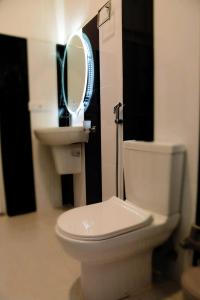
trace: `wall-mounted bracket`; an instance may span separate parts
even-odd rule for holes
[[[110,20],[111,16],[111,0],[109,1],[103,6],[102,6],[98,12],[97,24],[97,28],[99,28],[109,20]]]

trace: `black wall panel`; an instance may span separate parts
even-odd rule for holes
[[[199,154],[199,158],[198,175],[198,183],[197,200],[197,204],[196,219],[196,223],[199,227],[200,225],[200,151]],[[194,256],[194,265],[199,265],[200,261],[200,252],[195,251]],[[200,150],[200,146],[199,144],[199,148]]]
[[[89,142],[85,144],[85,161],[86,183],[86,194],[87,204],[90,204],[102,201],[102,191],[101,168],[101,134],[100,111],[100,78],[99,55],[99,32],[97,28],[97,17],[95,17],[83,28],[83,32],[89,37],[90,42],[92,46],[95,64],[95,75],[94,90],[90,105],[85,114],[85,120],[89,120],[92,122],[92,126],[96,126],[96,133],[90,133]],[[70,117],[67,111],[63,100],[63,96],[61,82],[61,71],[63,60],[64,50],[65,46],[57,45],[57,63],[58,85],[58,105],[60,114],[59,119],[59,126],[68,126]],[[73,203],[73,175],[62,175],[62,180],[63,204]]]
[[[57,58],[57,76],[58,96],[58,101],[59,121],[59,126],[62,127],[69,126],[69,119],[70,117],[65,104],[63,94],[61,81],[62,71],[63,58],[65,49],[65,45],[58,45],[56,46]],[[62,200],[63,204],[63,205],[70,204],[74,205],[74,201],[73,180],[73,175],[69,174],[70,175],[66,174],[67,175],[61,175]]]
[[[123,51],[123,91],[124,113],[124,140],[134,139],[137,140],[144,140],[149,141],[153,140],[154,120],[153,112],[154,76],[153,31],[153,0],[122,0],[122,17]]]
[[[96,126],[96,133],[90,133],[89,142],[85,144],[85,156],[86,178],[86,194],[87,204],[96,203],[102,201],[102,185],[101,162],[101,125],[100,98],[100,75],[99,52],[99,32],[97,28],[97,17],[95,17],[83,28],[83,32],[88,36],[92,46],[94,58],[95,68],[95,75],[94,90],[90,105],[85,114],[85,120],[92,120],[92,126]]]
[[[12,37],[3,35],[0,35],[0,123],[1,145],[4,181],[5,185],[6,203],[8,215],[12,216],[15,215],[35,211],[36,207],[35,199],[32,154],[30,122],[28,107],[29,96],[28,83],[27,50],[27,44],[25,39]]]
[[[65,48],[67,46],[63,45],[56,45],[57,61],[57,78],[58,102],[59,120],[59,126],[62,127],[69,126],[69,122],[70,116],[65,104],[64,99],[62,86],[61,82],[62,74],[63,60]],[[67,82],[64,83],[67,84]],[[67,90],[67,87],[66,88]]]

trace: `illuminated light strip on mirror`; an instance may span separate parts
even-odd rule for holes
[[[71,35],[67,43],[66,48],[64,54],[62,66],[62,90],[64,103],[67,108],[67,109],[71,115],[78,115],[82,107],[82,103],[84,106],[84,112],[88,109],[93,94],[94,82],[94,60],[92,47],[90,42],[89,39],[85,33],[82,33],[82,30],[81,30],[75,34]],[[84,96],[76,112],[73,112],[69,107],[67,103],[66,95],[65,90],[65,85],[64,81],[65,75],[64,76],[65,70],[65,62],[67,58],[67,49],[69,45],[71,40],[74,36],[79,36],[82,42],[84,49],[86,60],[86,70],[87,78],[85,81]]]
[[[94,59],[92,47],[90,42],[89,39],[85,33],[84,32],[83,36],[87,50],[87,54],[88,70],[88,75],[87,86],[84,101],[84,110],[85,112],[88,108],[90,104],[92,96],[93,96],[94,86],[94,76],[95,72],[94,63]]]
[[[62,66],[62,90],[64,103],[67,108],[67,109],[71,115],[78,116],[80,112],[83,105],[83,103],[86,91],[87,83],[87,78],[85,79],[84,88],[83,92],[84,96],[75,112],[70,109],[67,103],[66,95],[65,90],[65,65],[67,58],[67,50],[69,46],[72,39],[76,36],[78,36],[80,39],[82,43],[84,50],[86,65],[86,74],[88,74],[87,54],[87,49],[85,41],[83,37],[82,30],[80,30],[76,33],[71,35],[67,42],[66,47],[64,53],[63,61]]]

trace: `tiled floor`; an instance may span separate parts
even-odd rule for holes
[[[15,217],[9,218],[5,216],[0,218],[0,300],[82,300],[79,280],[80,270],[79,263],[66,255],[57,240],[54,232],[54,228],[57,216],[62,212],[58,210],[53,210],[42,214],[36,213]],[[134,298],[136,300],[182,300],[181,293],[178,288],[174,283],[165,283]]]

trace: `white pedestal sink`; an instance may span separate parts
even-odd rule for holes
[[[89,130],[84,128],[84,127],[79,126],[75,127],[69,126],[67,127],[55,127],[45,128],[35,129],[35,134],[37,138],[42,144],[52,146],[56,146],[67,145],[71,144],[76,143],[88,142],[89,136]]]
[[[53,156],[57,173],[61,175],[64,174],[77,174],[81,173],[82,149],[82,143],[88,142],[89,136],[89,129],[85,129],[84,127],[74,127],[68,126],[70,127],[55,127],[47,128],[35,129],[35,135],[41,144],[45,145],[50,146]]]

